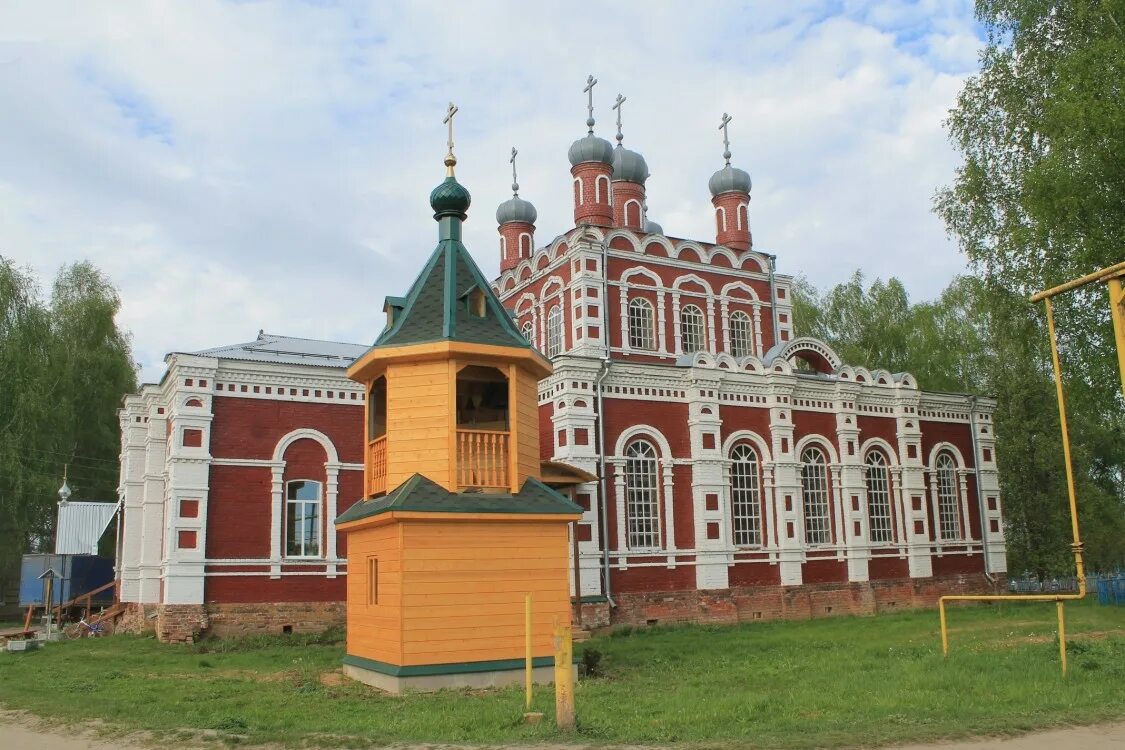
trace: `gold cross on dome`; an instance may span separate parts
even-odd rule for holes
[[[453,153],[454,142],[453,137],[453,120],[454,116],[459,110],[457,106],[450,102],[448,106],[447,113],[442,122],[448,125],[448,152],[445,158],[445,163],[448,168],[448,175],[453,177],[456,163],[456,158]]]

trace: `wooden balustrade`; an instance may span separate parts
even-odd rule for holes
[[[368,496],[385,493],[387,489],[387,457],[386,436],[383,435],[368,443]]]
[[[463,488],[476,487],[496,489],[509,489],[509,433],[504,431],[494,431],[457,429],[457,467],[458,485]]]

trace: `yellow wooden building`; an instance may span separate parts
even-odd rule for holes
[[[571,622],[568,524],[580,518],[581,508],[541,481],[537,397],[539,380],[551,372],[551,365],[520,334],[462,243],[461,230],[471,198],[455,178],[448,156],[449,176],[429,196],[439,227],[439,244],[405,297],[386,299],[387,325],[373,347],[353,363],[347,375],[366,387],[365,498],[336,519],[337,528],[347,533],[348,570],[346,675],[389,691],[503,684],[522,680],[525,650],[524,603],[526,594],[533,595],[533,650],[536,680],[549,682],[553,663],[552,626]]]

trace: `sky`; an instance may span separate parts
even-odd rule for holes
[[[0,253],[38,274],[46,290],[60,265],[87,258],[108,274],[123,296],[120,322],[131,334],[143,380],[159,379],[165,354],[253,340],[261,328],[270,333],[362,343],[372,342],[383,325],[382,299],[404,293],[437,240],[427,194],[444,176],[445,108],[456,102],[457,175],[473,196],[464,240],[488,277],[499,272],[495,207],[510,196],[510,149],[517,146],[521,196],[538,207],[537,246],[573,227],[567,147],[585,133],[587,75],[594,74],[596,133],[613,141],[613,99],[623,93],[623,144],[645,155],[652,175],[647,183],[649,214],[671,236],[714,240],[707,178],[722,165],[721,115],[727,111],[733,164],[748,171],[754,182],[749,216],[756,249],[777,255],[779,273],[803,274],[819,288],[841,282],[860,268],[870,277],[899,277],[916,300],[934,297],[966,264],[931,207],[935,191],[952,180],[958,161],[942,125],[965,79],[975,71],[982,41],[969,0],[806,0],[694,3],[621,0],[610,4],[559,2],[53,2],[0,0]]]

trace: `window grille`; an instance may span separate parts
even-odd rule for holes
[[[286,557],[317,557],[320,553],[320,521],[321,487],[319,482],[304,480],[289,481],[286,486],[286,536],[285,543]]]
[[[741,311],[735,311],[730,318],[730,352],[733,357],[740,358],[753,354],[753,346],[752,323],[749,315]]]
[[[555,305],[548,314],[547,325],[547,350],[546,354],[550,357],[558,356],[562,351],[563,347],[563,317],[561,308]]]
[[[659,495],[657,481],[657,466],[656,451],[652,445],[644,441],[635,441],[626,448],[625,480],[628,544],[631,549],[657,549],[660,545]]]
[[[818,448],[807,448],[802,454],[802,490],[805,521],[805,531],[806,543],[812,545],[830,544],[832,540],[829,505],[827,470],[823,453]]]
[[[758,461],[756,453],[750,446],[743,444],[735,447],[731,454],[731,490],[734,543],[739,546],[756,546],[762,544],[761,512],[761,502]]]
[[[687,305],[680,310],[680,317],[682,348],[684,353],[692,353],[706,350],[706,338],[704,328],[704,317],[702,311],[696,305]]]
[[[888,543],[893,541],[889,476],[886,459],[880,451],[871,451],[866,458],[866,481],[870,535],[871,542]]]
[[[648,300],[641,298],[635,298],[628,303],[629,344],[632,349],[655,350],[654,331],[654,322],[653,307]]]
[[[935,467],[939,512],[940,536],[942,540],[956,540],[961,538],[960,518],[957,487],[957,480],[954,459],[947,453],[940,453],[937,458]]]

